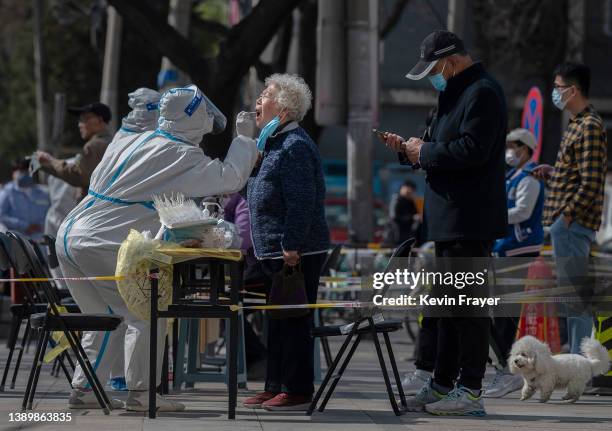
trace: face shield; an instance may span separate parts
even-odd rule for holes
[[[159,128],[179,138],[198,145],[204,135],[210,133],[220,133],[225,129],[226,118],[194,84],[187,87],[175,88],[166,91],[160,100],[160,109]]]

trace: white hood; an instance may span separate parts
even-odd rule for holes
[[[198,145],[204,135],[210,133],[213,128],[213,114],[207,111],[206,103],[202,103],[204,98],[202,93],[197,86],[193,84],[187,87],[175,88],[166,91],[162,96],[159,107],[160,115],[158,123],[158,128],[178,138],[188,142],[194,145]]]
[[[130,113],[122,119],[122,128],[127,132],[137,132],[139,133],[156,129],[158,124],[159,112],[159,103],[161,94],[154,90],[142,87],[128,94],[129,98],[128,105],[133,109]]]

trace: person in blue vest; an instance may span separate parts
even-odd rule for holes
[[[520,128],[511,131],[507,136],[506,163],[511,167],[506,176],[506,185],[508,212],[508,227],[506,236],[496,241],[493,250],[494,254],[501,257],[514,257],[519,256],[526,257],[539,255],[543,240],[542,218],[544,199],[544,184],[530,174],[537,164],[532,160],[533,152],[537,144],[535,136],[528,130]]]
[[[533,153],[537,145],[536,137],[527,129],[519,128],[510,132],[506,138],[506,162],[511,168],[508,172],[506,178],[507,203],[508,207],[508,227],[506,236],[496,241],[493,250],[494,254],[500,257],[534,257],[539,255],[543,240],[542,218],[544,202],[544,186],[543,182],[533,177],[531,173],[536,164],[532,159]],[[491,346],[499,364],[495,378],[486,388],[485,397],[498,398],[522,388],[523,384],[522,377],[510,374],[506,361],[515,338],[517,329],[518,319],[514,317],[496,317],[491,328]]]

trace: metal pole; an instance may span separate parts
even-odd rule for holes
[[[585,0],[574,0],[567,3],[567,8],[568,22],[572,22],[567,28],[567,38],[566,59],[569,61],[582,62],[584,55],[585,23],[586,4]],[[569,122],[571,115],[567,110],[562,111],[561,134],[563,134]]]
[[[347,60],[346,56],[345,7],[345,0],[318,0],[317,45],[317,62],[315,98],[315,121],[322,126],[345,124],[346,120],[347,97],[346,92],[346,72]]]
[[[348,106],[347,146],[349,235],[352,242],[363,243],[373,240],[373,207],[372,162],[373,151],[372,130],[376,102],[372,86],[377,84],[372,65],[378,63],[377,44],[372,44],[371,31],[377,31],[377,18],[378,2],[374,0],[353,0],[347,10],[348,41],[347,52]]]
[[[447,30],[452,32],[462,37],[464,36],[465,14],[467,6],[465,0],[448,0],[447,28]]]
[[[189,28],[192,0],[170,0],[170,6],[168,16],[168,23],[178,31],[182,35],[187,37]],[[169,88],[180,86],[187,84],[190,80],[189,76],[184,72],[175,67],[167,57],[163,57],[162,61],[161,70],[158,77],[158,86],[161,91],[165,90]]]
[[[111,131],[117,130],[118,118],[118,94],[119,86],[118,84],[121,48],[122,26],[122,19],[113,6],[107,6],[107,23],[102,83],[100,95],[100,101],[108,105],[112,113],[112,118],[109,127]]]
[[[49,151],[48,122],[47,91],[47,86],[45,68],[46,61],[43,48],[42,33],[43,0],[32,0],[33,14],[33,23],[34,69],[36,92],[36,108],[37,130],[37,146],[39,150]]]

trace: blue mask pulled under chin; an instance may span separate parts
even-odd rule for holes
[[[265,147],[267,139],[274,133],[280,124],[280,117],[277,115],[269,122],[263,127],[257,140],[257,147],[259,151],[263,151]]]

